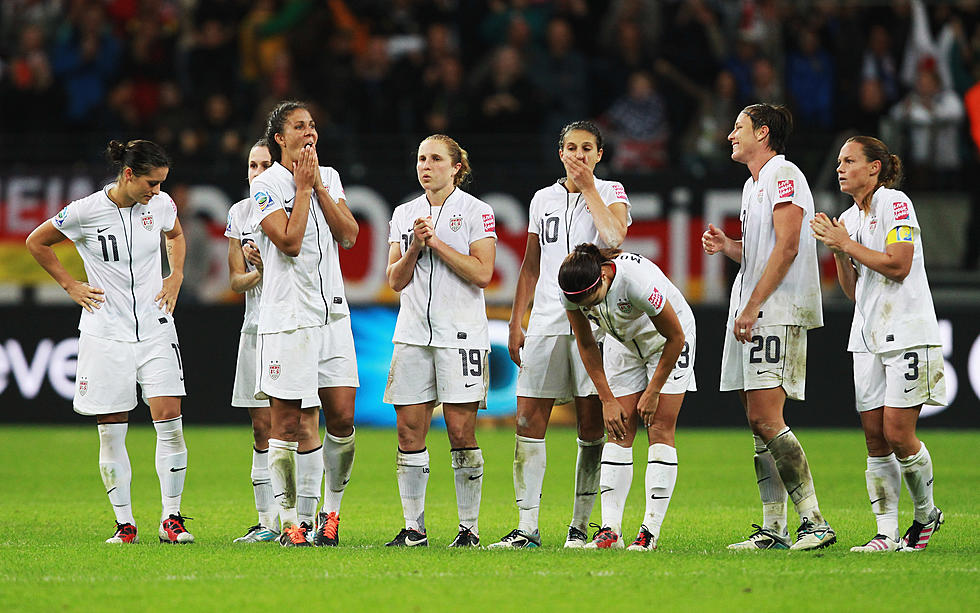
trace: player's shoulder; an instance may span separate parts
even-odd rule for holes
[[[881,187],[876,192],[873,197],[876,212],[880,215],[887,215],[892,217],[897,221],[909,220],[911,216],[914,216],[914,208],[910,198],[903,191],[889,188]]]
[[[838,219],[845,222],[845,225],[852,229],[851,221],[857,221],[860,216],[860,208],[857,203],[853,203],[839,215]]]
[[[492,210],[492,207],[486,202],[464,190],[458,187],[457,187],[450,196],[450,199],[454,199],[459,207],[466,209],[483,210]]]
[[[161,210],[176,213],[177,209],[176,204],[171,196],[167,192],[161,191],[152,197],[148,203],[151,207],[160,209]]]
[[[628,202],[628,197],[624,185],[620,182],[615,180],[595,178],[595,183],[598,191],[604,196],[604,200],[612,202]]]
[[[77,211],[84,211],[96,208],[100,208],[110,201],[105,191],[112,185],[110,184],[88,195],[69,202],[67,206]]]
[[[329,166],[319,166],[321,177],[326,185],[328,180],[337,179],[339,180],[340,176],[338,171],[334,168]]]
[[[260,191],[276,190],[280,189],[286,184],[291,174],[279,162],[275,162],[274,164],[253,179],[250,188],[250,193],[254,194]]]
[[[420,194],[420,195],[400,204],[395,207],[392,215],[393,219],[398,218],[404,215],[409,214],[416,209],[426,203],[425,193]]]

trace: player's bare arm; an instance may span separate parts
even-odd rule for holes
[[[775,244],[760,278],[743,310],[737,316],[733,330],[735,336],[741,343],[750,342],[752,335],[752,329],[757,320],[761,306],[783,280],[798,253],[804,210],[789,201],[775,204],[773,211],[773,222],[775,234]]]
[[[359,231],[359,227],[356,220],[348,207],[345,199],[335,200],[331,197],[328,190],[323,184],[321,175],[318,171],[314,181],[313,190],[320,208],[323,213],[331,232],[341,247],[348,249],[354,245]],[[313,152],[314,162],[319,170],[318,157],[314,147],[308,147]]]
[[[487,288],[492,278],[494,264],[496,240],[492,237],[484,237],[470,244],[470,254],[463,254],[457,251],[444,242],[437,236],[433,235],[427,242],[429,248],[445,262],[451,270],[465,280],[481,288]]]
[[[685,341],[685,335],[677,315],[669,301],[665,301],[665,306],[659,314],[650,318],[658,332],[667,340],[665,344],[653,375],[638,402],[637,409],[643,423],[648,427],[652,424],[658,405],[660,391],[680,357]]]
[[[429,218],[417,218],[413,225],[413,238],[404,254],[401,254],[400,243],[390,243],[388,263],[386,270],[386,276],[389,286],[395,291],[400,291],[406,287],[413,277],[415,266],[422,250],[425,246],[426,242],[432,235],[431,222]]]
[[[724,232],[717,228],[711,223],[708,228],[702,235],[702,245],[704,250],[709,256],[721,252],[732,260],[737,263],[741,263],[742,247],[741,240],[734,240],[729,238]]]
[[[836,219],[830,221],[824,213],[819,213],[811,223],[814,237],[821,241],[836,253],[842,254],[895,282],[902,282],[910,272],[915,248],[911,242],[898,242],[887,245],[885,252],[873,250],[851,239],[844,224]]]
[[[228,262],[230,287],[235,293],[244,293],[258,284],[262,280],[261,271],[257,268],[251,271],[247,271],[246,266],[246,257],[243,251],[248,244],[242,245],[238,239],[233,238],[229,238]]]
[[[303,149],[300,153],[298,161],[293,162],[293,172],[296,189],[293,210],[288,216],[283,208],[266,216],[261,222],[262,229],[277,248],[291,258],[299,255],[309,216],[310,199],[315,178],[319,175],[319,169],[315,163],[312,147]]]
[[[617,440],[622,440],[626,434],[626,424],[629,419],[629,415],[610,390],[602,365],[602,356],[593,334],[588,320],[579,309],[566,311],[584,365],[595,386],[602,405],[603,417],[608,433]]]
[[[35,259],[44,269],[68,294],[74,302],[91,312],[93,308],[98,309],[105,302],[104,289],[89,286],[87,283],[74,279],[61,263],[52,247],[56,244],[67,239],[50,221],[45,221],[30,234],[26,241],[27,248]]]
[[[592,169],[584,162],[572,155],[563,155],[562,160],[567,174],[582,194],[599,235],[602,240],[611,247],[618,247],[625,238],[627,231],[627,210],[625,202],[616,202],[607,206],[603,201],[595,185],[595,181]]]
[[[520,350],[525,345],[525,333],[523,327],[523,320],[533,295],[540,272],[540,257],[541,253],[538,233],[529,233],[524,257],[519,274],[509,323],[508,348],[510,358],[519,368],[521,364]]]
[[[163,281],[161,290],[154,299],[160,308],[165,310],[168,314],[173,312],[183,279],[183,270],[186,252],[186,243],[179,220],[175,219],[174,226],[169,232],[165,232],[165,244],[168,261],[171,272]]]

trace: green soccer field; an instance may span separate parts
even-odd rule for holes
[[[391,550],[382,547],[403,526],[394,470],[396,442],[394,431],[359,429],[354,472],[343,503],[339,549],[287,549],[268,544],[237,546],[230,542],[256,521],[250,482],[251,431],[248,427],[189,427],[185,429],[190,458],[182,509],[198,542],[187,546],[160,545],[155,535],[159,512],[159,487],[153,464],[154,432],[149,426],[132,426],[127,441],[133,468],[133,500],[143,542],[134,546],[105,546],[115,524],[98,472],[98,436],[94,427],[1,427],[0,480],[5,485],[0,504],[0,608],[5,611],[144,610],[188,611],[321,609],[334,611],[527,610],[895,610],[980,611],[980,464],[976,461],[980,432],[922,431],[936,465],[936,500],[946,514],[946,525],[921,554],[849,554],[848,547],[865,542],[875,531],[864,482],[864,446],[861,431],[798,431],[812,466],[822,510],[838,533],[838,545],[816,552],[729,552],[724,545],[744,538],[761,515],[747,430],[686,430],[678,433],[679,478],[657,552],[561,550],[570,510],[575,452],[574,431],[556,428],[548,436],[548,466],[541,512],[542,549],[514,551],[446,550],[456,531],[456,507],[445,431],[433,430],[428,441],[433,464],[426,501],[430,548]],[[486,462],[480,530],[484,545],[497,540],[517,524],[512,481],[513,433],[504,429],[478,431]],[[623,519],[627,540],[632,538],[643,516],[643,475],[637,473]],[[903,490],[899,517],[902,530],[911,522],[911,503]],[[645,459],[645,448],[636,447],[635,457]]]

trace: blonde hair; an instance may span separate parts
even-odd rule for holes
[[[454,139],[444,134],[434,134],[423,139],[423,143],[430,140],[438,141],[446,145],[453,164],[461,164],[460,168],[453,178],[453,182],[456,187],[463,185],[471,179],[472,171],[467,151],[460,146]]]

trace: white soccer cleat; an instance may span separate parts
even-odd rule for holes
[[[797,541],[789,548],[792,550],[811,550],[820,549],[836,543],[836,534],[826,521],[818,525],[813,523],[809,518],[804,517],[799,528],[797,530]]]
[[[790,549],[790,545],[788,533],[779,534],[778,533],[753,523],[755,530],[746,540],[730,544],[727,548],[731,550],[767,550],[771,549],[780,550]]]
[[[579,549],[584,547],[588,540],[587,534],[581,530],[573,526],[570,525],[564,546],[567,549]]]
[[[260,524],[257,524],[248,529],[245,535],[235,539],[233,543],[248,543],[271,542],[277,540],[281,534]]]
[[[506,535],[498,542],[490,544],[487,548],[494,549],[502,549],[511,548],[515,549],[524,548],[539,548],[541,543],[539,533],[536,529],[533,533],[528,533],[522,530],[515,529]]]
[[[649,530],[645,525],[641,525],[637,536],[633,543],[627,547],[627,551],[652,551],[657,549],[657,539]]]
[[[900,552],[915,552],[923,550],[926,548],[933,534],[939,531],[945,520],[944,513],[937,507],[934,508],[925,524],[914,521],[901,540]]]
[[[864,545],[860,546],[855,546],[850,549],[851,552],[869,553],[886,552],[890,552],[899,550],[901,546],[899,542],[885,535],[877,534],[871,540]]]

